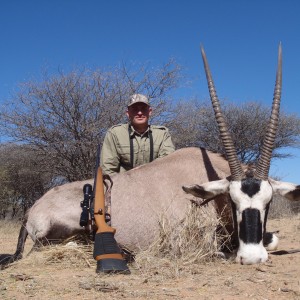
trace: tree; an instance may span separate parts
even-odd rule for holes
[[[167,110],[168,100],[168,92],[176,86],[180,77],[180,67],[171,59],[169,62],[157,68],[149,69],[146,64],[138,67],[124,65],[110,70],[88,71],[90,70],[76,71],[65,74],[60,72],[57,76],[49,78],[44,74],[42,83],[30,82],[25,83],[18,94],[4,106],[0,114],[0,128],[4,135],[8,136],[15,142],[27,144],[43,158],[42,167],[56,175],[64,176],[70,181],[85,179],[91,177],[94,168],[97,145],[102,142],[107,129],[111,126],[125,121],[125,107],[130,94],[137,93],[146,94],[151,100],[151,104],[154,108],[153,121],[159,121]]]
[[[0,193],[0,218],[5,219],[8,213],[11,206],[11,192],[6,185],[6,184],[8,181],[6,171],[2,166],[0,169],[0,182],[1,186]]]
[[[174,115],[173,119],[169,121],[168,126],[172,132],[173,138],[178,148],[190,146],[203,147],[214,152],[225,154],[219,136],[219,132],[213,111],[210,103],[194,100],[179,102],[174,108]],[[237,105],[223,101],[221,106],[234,142],[236,147],[237,153],[241,161],[245,163],[255,163],[259,156],[270,114],[270,109],[257,102],[251,102]],[[279,126],[272,158],[282,158],[290,156],[287,152],[282,152],[282,149],[289,147],[299,147],[300,125],[300,118],[295,115],[287,114],[281,111]]]
[[[5,218],[10,211],[12,217],[15,217],[19,212],[23,215],[30,206],[40,197],[44,194],[48,187],[50,180],[50,174],[41,169],[41,158],[36,155],[36,151],[32,151],[31,147],[23,145],[7,144],[0,146],[0,183],[1,187],[0,194],[0,209],[1,217]]]
[[[86,179],[93,175],[97,145],[102,143],[105,133],[110,126],[126,121],[125,112],[126,103],[130,94],[139,92],[149,96],[154,110],[152,123],[166,124],[171,131],[176,148],[191,146],[204,147],[215,152],[223,153],[223,147],[219,138],[219,133],[210,103],[195,99],[173,104],[170,98],[170,94],[178,85],[181,79],[181,69],[173,60],[157,68],[150,68],[145,64],[138,67],[124,64],[114,69],[93,71],[89,70],[75,71],[65,74],[61,72],[56,76],[50,77],[44,74],[42,82],[26,82],[17,94],[0,110],[0,131],[14,142],[30,146],[31,151],[35,151],[40,160],[41,166],[55,178],[62,175],[69,181]],[[238,105],[223,101],[222,107],[235,143],[238,155],[243,163],[255,162],[259,156],[267,122],[270,114],[270,109],[255,102]],[[289,156],[287,152],[283,152],[282,148],[299,146],[300,123],[299,117],[282,112],[273,157],[278,158]]]

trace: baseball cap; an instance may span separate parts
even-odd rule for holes
[[[130,96],[129,100],[128,107],[136,103],[144,103],[148,105],[149,107],[150,105],[149,101],[147,97],[141,94],[132,94],[134,95]]]

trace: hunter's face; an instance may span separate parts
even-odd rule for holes
[[[126,113],[133,127],[137,126],[139,127],[142,126],[148,126],[149,117],[151,116],[152,111],[151,107],[146,104],[142,103],[137,103],[128,107],[128,109]]]

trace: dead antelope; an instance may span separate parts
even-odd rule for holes
[[[181,187],[197,179],[201,183],[226,177],[231,174],[227,162],[222,156],[203,149],[191,147],[177,150],[172,154],[126,172],[112,176],[113,186],[111,193],[111,226],[117,229],[115,237],[117,242],[134,251],[145,249],[156,240],[160,232],[159,223],[162,217],[172,223],[179,223],[187,214],[193,196],[185,193]],[[79,224],[81,209],[80,203],[83,198],[83,187],[86,183],[93,184],[93,180],[88,180],[69,183],[53,188],[40,198],[29,210],[25,221],[20,231],[17,249],[14,255],[2,255],[2,264],[9,263],[22,257],[25,242],[28,234],[35,243],[45,240],[63,240],[75,234],[86,231]],[[226,195],[220,195],[216,200],[218,211],[223,212],[228,203]]]

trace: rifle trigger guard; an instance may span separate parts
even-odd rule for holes
[[[94,212],[95,215],[103,215],[103,210],[101,209],[99,209],[98,212]]]

